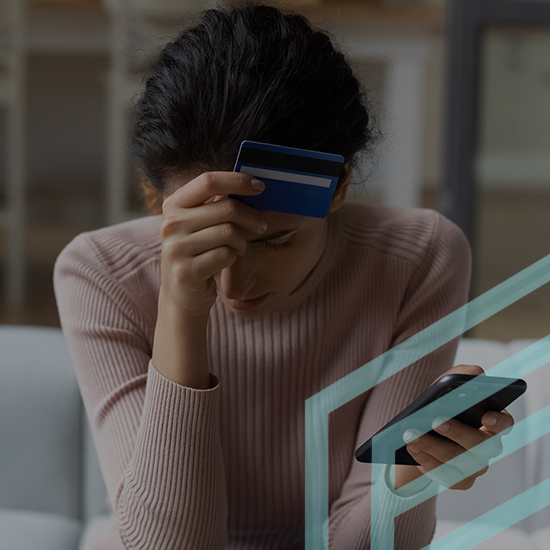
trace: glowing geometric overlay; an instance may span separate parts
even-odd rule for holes
[[[328,482],[329,472],[328,425],[330,413],[492,316],[550,281],[550,254],[532,265],[388,351],[306,400],[305,405],[305,550],[328,549]],[[446,489],[444,486],[432,483],[419,496],[417,501],[413,496],[406,501],[396,496],[391,503],[393,514],[376,515],[377,507],[371,506],[371,546],[373,550],[393,548],[393,528],[395,516]],[[519,353],[487,371],[494,375],[513,372],[511,376],[519,377],[519,372],[527,373],[550,361],[550,343],[546,337]],[[495,509],[506,515],[503,529],[523,519],[522,515],[534,507],[525,505],[526,500],[541,508],[550,504],[548,484],[544,482]],[[487,538],[487,531],[481,528],[481,521],[491,519],[492,511],[467,524],[467,529],[459,534],[460,529],[433,543],[430,548],[440,550],[449,548],[465,550]],[[525,445],[525,429],[531,438],[535,434],[544,435],[544,425],[549,426],[543,410],[517,424],[511,433],[503,439],[503,451],[498,459],[514,451],[516,445]],[[372,501],[391,498],[381,484],[373,483]],[[372,480],[380,479],[385,465],[372,463]],[[462,542],[466,532],[474,533],[472,541]],[[379,437],[373,440],[373,453],[377,452]],[[459,407],[448,394],[450,406]],[[467,458],[468,451],[452,460]],[[469,468],[460,468],[467,473]]]
[[[550,505],[550,480],[546,480],[432,543],[427,547],[431,550],[468,550],[492,536],[545,507]],[[397,497],[391,503],[391,514],[378,515],[374,508],[371,513],[371,523],[374,519],[371,542],[372,548],[394,549],[394,518],[448,488],[434,482],[416,499],[404,499]],[[550,361],[550,337],[548,336],[486,371],[495,376],[523,377]],[[550,432],[550,405],[516,424],[511,432],[502,440],[503,450],[491,463],[495,462]],[[473,449],[465,452],[432,471],[437,475],[439,470],[448,466],[457,466],[461,473],[449,484],[454,485],[478,471],[474,460],[468,461],[469,455],[476,453],[484,454],[484,447],[490,447],[492,442],[487,440]],[[450,418],[491,394],[489,387],[467,397],[463,401],[459,397],[446,400],[451,394],[446,395],[440,400],[449,411]],[[381,485],[373,484],[373,502],[389,497],[383,493]],[[379,453],[382,440],[375,436],[373,443],[373,457],[377,445]],[[376,464],[376,473],[373,478],[380,475],[384,465]],[[460,386],[463,391],[470,384],[474,385],[475,379]],[[394,452],[401,443],[392,448]]]

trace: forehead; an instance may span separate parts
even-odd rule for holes
[[[283,213],[264,210],[259,210],[262,217],[268,224],[268,231],[272,232],[294,228],[298,228],[299,229],[309,227],[323,220],[306,216],[302,216],[293,214]]]

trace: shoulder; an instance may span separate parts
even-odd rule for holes
[[[453,222],[435,210],[422,208],[406,208],[346,203],[339,211],[343,236],[348,243],[358,249],[374,251],[420,265],[428,256],[446,256],[469,261],[471,253],[470,245],[463,231]]]
[[[79,234],[67,244],[56,259],[53,274],[53,285],[61,323],[68,330],[69,325],[90,327],[94,322],[99,326],[106,326],[116,318],[120,322],[129,322],[133,328],[137,328],[148,338],[154,325],[160,276],[160,251],[161,245],[160,230],[161,216],[148,216]]]
[[[54,272],[54,278],[63,267],[78,266],[92,270],[97,273],[119,277],[140,267],[145,262],[160,258],[160,231],[161,215],[143,217],[79,234],[68,243],[61,252],[56,260]]]

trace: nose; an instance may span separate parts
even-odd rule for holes
[[[220,279],[218,283],[226,297],[230,299],[255,298],[253,290],[256,280],[256,268],[253,256],[247,249],[244,255],[238,256],[234,264],[226,268],[222,269],[219,275]]]

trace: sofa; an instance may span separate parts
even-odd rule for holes
[[[71,362],[61,330],[57,328],[28,326],[0,325],[1,374],[0,403],[0,549],[5,550],[88,550],[97,532],[109,518],[105,486]],[[469,491],[444,491],[437,497],[437,524],[433,547],[439,537],[448,533],[550,476],[550,438],[543,437],[493,464],[487,474],[477,480]],[[476,550],[550,550],[550,511],[548,507],[477,545]],[[509,343],[465,338],[460,342],[455,364],[478,364],[487,369],[530,344],[535,340],[516,340]],[[528,392],[508,408],[517,422],[550,402],[550,371],[544,366],[525,378],[528,384]]]

